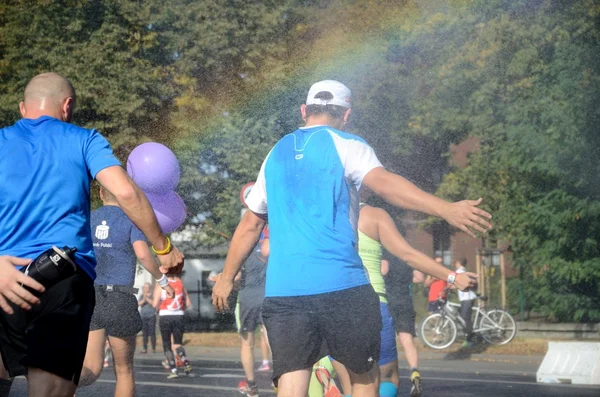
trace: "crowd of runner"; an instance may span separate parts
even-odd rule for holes
[[[404,178],[385,170],[366,140],[343,131],[351,113],[351,91],[342,83],[328,79],[312,85],[300,110],[305,125],[280,139],[263,162],[256,183],[246,201],[249,208],[234,233],[222,273],[216,275],[212,298],[216,311],[228,311],[231,290],[239,288],[238,327],[242,342],[241,359],[245,376],[238,389],[247,396],[259,395],[254,376],[254,335],[258,326],[265,346],[260,370],[273,370],[273,385],[281,397],[305,397],[310,393],[340,394],[330,378],[335,372],[345,396],[396,396],[399,380],[396,337],[405,349],[410,368],[411,396],[419,396],[422,388],[414,342],[414,310],[409,306],[410,284],[423,276],[396,265],[397,259],[428,276],[460,290],[473,288],[477,276],[458,267],[454,272],[408,245],[386,211],[361,203],[361,193],[377,194],[392,205],[438,217],[468,234],[488,231],[490,215],[477,207],[482,200],[449,203],[423,191]],[[20,108],[23,118],[0,132],[0,182],[5,187],[0,202],[3,232],[0,238],[0,346],[2,358],[0,396],[8,395],[12,377],[27,374],[29,396],[73,396],[77,387],[93,384],[106,364],[105,349],[108,338],[117,381],[114,396],[135,396],[133,361],[137,334],[144,329],[144,351],[157,348],[153,335],[157,313],[169,379],[179,378],[178,360],[187,376],[194,376],[183,345],[184,313],[192,304],[179,276],[185,258],[162,231],[144,193],[134,184],[115,157],[107,141],[99,132],[70,124],[77,97],[69,80],[52,72],[34,77],[26,86]],[[23,266],[57,246],[47,260],[73,262],[73,269],[36,281]],[[151,300],[149,285],[137,299],[134,284],[137,259],[157,281]],[[93,178],[101,184],[102,207],[90,213],[90,185]],[[399,299],[392,299],[385,284],[402,285]],[[272,369],[268,359],[268,345],[272,353]],[[401,273],[402,283],[392,280]]]

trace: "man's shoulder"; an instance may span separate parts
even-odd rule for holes
[[[73,124],[61,121],[57,119],[49,119],[48,122],[52,129],[60,128],[66,133],[72,136],[81,136],[86,137],[93,133],[96,130],[86,128]]]
[[[358,135],[340,130],[330,127],[326,127],[326,130],[331,134],[345,140],[356,141],[367,144],[366,140],[365,140],[361,137]]]

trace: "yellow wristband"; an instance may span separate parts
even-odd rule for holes
[[[157,255],[164,255],[168,254],[171,250],[171,243],[169,238],[167,235],[167,245],[165,249],[160,251],[157,251],[154,246],[151,246],[152,251]]]

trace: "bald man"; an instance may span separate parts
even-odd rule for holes
[[[56,73],[46,73],[34,77],[26,87],[20,109],[23,118],[12,126],[0,130],[0,218],[3,224],[0,239],[0,351],[7,375],[3,368],[0,375],[8,376],[28,375],[28,396],[73,396],[79,378],[86,349],[90,320],[94,306],[95,261],[90,225],[90,183],[94,178],[115,197],[121,208],[146,237],[159,257],[162,273],[181,272],[183,257],[162,232],[146,198],[124,171],[105,138],[97,132],[69,124],[75,107],[75,92],[70,82]],[[43,288],[16,270],[53,246],[77,248],[74,258],[77,269]],[[21,282],[41,292],[33,296],[19,286]],[[7,395],[7,381],[0,383],[0,390]]]

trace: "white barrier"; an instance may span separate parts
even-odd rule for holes
[[[600,342],[549,342],[548,350],[537,372],[537,382],[548,383],[565,383],[595,385],[600,385]]]

